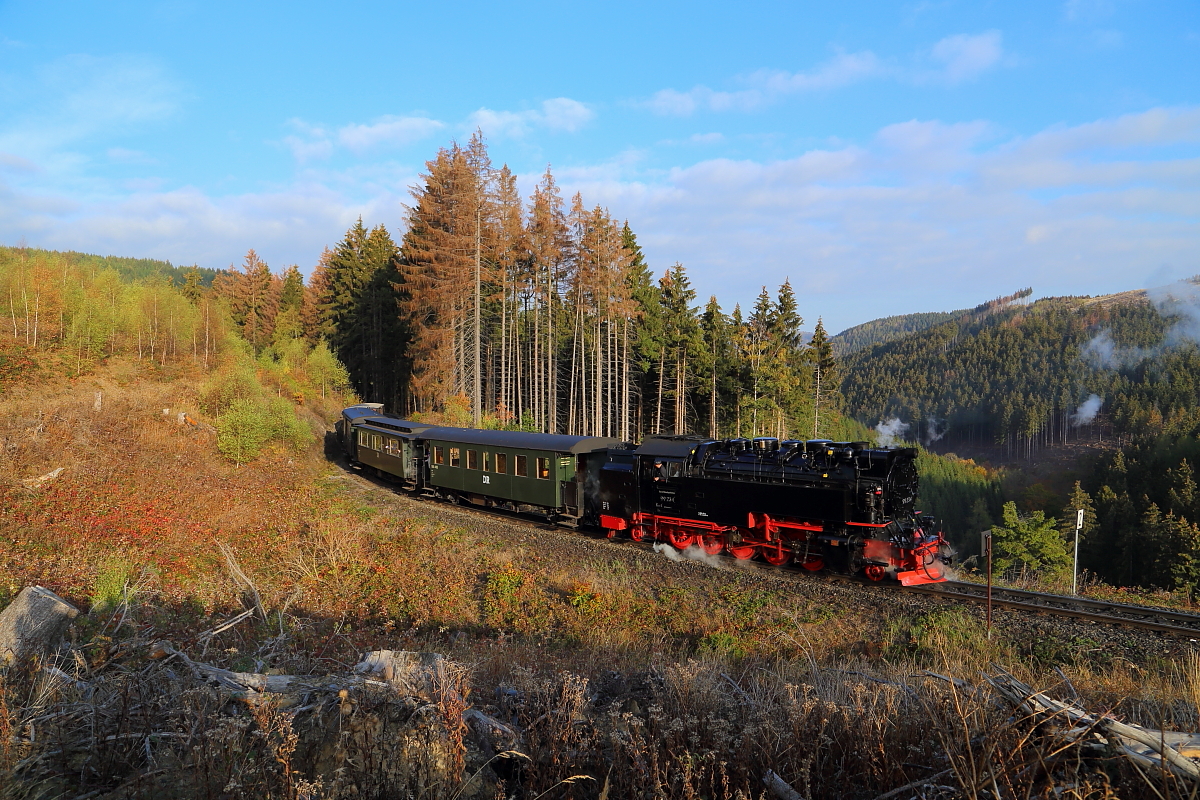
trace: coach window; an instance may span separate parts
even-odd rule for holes
[[[388,438],[386,446],[386,452],[392,456],[398,456],[400,448],[398,440],[392,438]]]
[[[507,454],[503,453],[497,453],[495,457],[496,461],[495,466],[495,472],[499,474],[507,474]]]
[[[466,469],[476,470],[479,469],[478,456],[478,452],[474,450],[466,450]]]
[[[358,433],[358,444],[365,447],[369,446],[368,435],[365,431],[360,430]]]
[[[491,466],[490,453],[484,450],[483,455],[482,469],[486,472],[491,471]]]
[[[382,449],[382,437],[379,435],[372,435],[372,444],[371,449],[378,451]]]
[[[550,475],[549,459],[540,457],[537,460],[537,479],[549,479]]]
[[[435,446],[433,449],[433,463],[440,465],[445,463],[444,458],[444,447],[440,446]]]
[[[449,465],[453,467],[459,467],[461,462],[461,449],[456,447],[451,447],[449,450]]]
[[[515,476],[522,477],[528,477],[527,461],[527,457],[523,455],[515,455]]]

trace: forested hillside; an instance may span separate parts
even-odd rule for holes
[[[843,390],[849,414],[863,418],[896,416],[905,421],[929,421],[952,442],[1002,444],[1012,456],[1031,456],[1037,449],[1066,441],[1080,423],[1089,422],[1102,406],[1105,419],[1120,436],[1146,433],[1195,407],[1196,349],[1186,342],[1166,348],[1167,334],[1179,320],[1167,309],[1166,316],[1147,300],[1113,305],[1087,298],[1050,298],[1034,304],[963,317],[898,340],[862,350],[846,358]],[[1094,395],[1092,414],[1085,404]]]
[[[114,256],[102,256],[71,251],[48,251],[25,247],[0,247],[0,251],[6,252],[8,258],[17,257],[52,259],[58,264],[94,275],[103,270],[108,270],[129,281],[137,281],[155,277],[165,278],[178,287],[184,287],[188,274],[194,273],[201,286],[209,287],[219,270],[195,266],[188,267],[172,265],[170,261]]]
[[[302,446],[312,441],[313,433],[299,421],[299,410],[321,404],[327,395],[336,404],[333,392],[349,388],[345,371],[321,337],[304,332],[304,281],[294,266],[278,277],[251,250],[245,271],[219,274],[211,287],[204,287],[205,274],[195,267],[184,271],[178,284],[162,262],[92,257],[23,248],[2,248],[0,252],[0,394],[10,385],[64,375],[76,379],[116,356],[129,358],[159,379],[169,381],[185,375],[203,382],[197,400],[199,408],[213,418],[219,451],[236,462],[250,461],[269,445]],[[137,264],[155,266],[138,278]]]
[[[865,348],[889,342],[957,318],[967,313],[966,309],[952,312],[923,312],[885,317],[854,326],[835,335],[831,340],[836,353],[842,358]]]

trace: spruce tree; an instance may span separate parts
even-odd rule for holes
[[[626,289],[633,304],[634,326],[631,351],[634,369],[633,381],[637,388],[635,423],[633,427],[636,439],[641,439],[649,432],[657,432],[654,412],[660,384],[659,364],[664,353],[665,325],[661,291],[638,243],[635,235],[626,220],[621,233],[622,245],[629,255],[629,264],[626,275]]]

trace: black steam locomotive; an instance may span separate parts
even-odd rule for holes
[[[793,562],[813,571],[823,569],[880,580],[895,579],[906,585],[941,581],[950,556],[934,519],[914,510],[918,486],[916,451],[910,448],[870,448],[867,443],[763,438],[718,440],[695,436],[651,436],[637,446],[609,438],[441,427],[412,422],[383,412],[377,404],[347,407],[337,425],[338,438],[352,464],[393,480],[412,492],[480,506],[538,513],[567,524],[600,527],[611,537],[624,533],[636,541],[664,541],[681,550],[696,547],[711,555],[727,552],[738,560],[759,557],[776,566]]]

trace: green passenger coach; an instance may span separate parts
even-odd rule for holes
[[[581,489],[591,466],[587,455],[602,452],[619,443],[617,439],[455,428],[430,428],[421,432],[427,462],[429,486],[439,495],[455,501],[462,499],[485,505],[503,505],[518,510],[551,510],[563,516],[578,518],[583,514]]]
[[[345,409],[337,427],[337,435],[346,453],[353,461],[374,469],[379,474],[388,475],[410,488],[418,488],[423,472],[424,455],[419,433],[433,426],[413,422],[393,415],[382,413],[378,404],[362,404]]]

